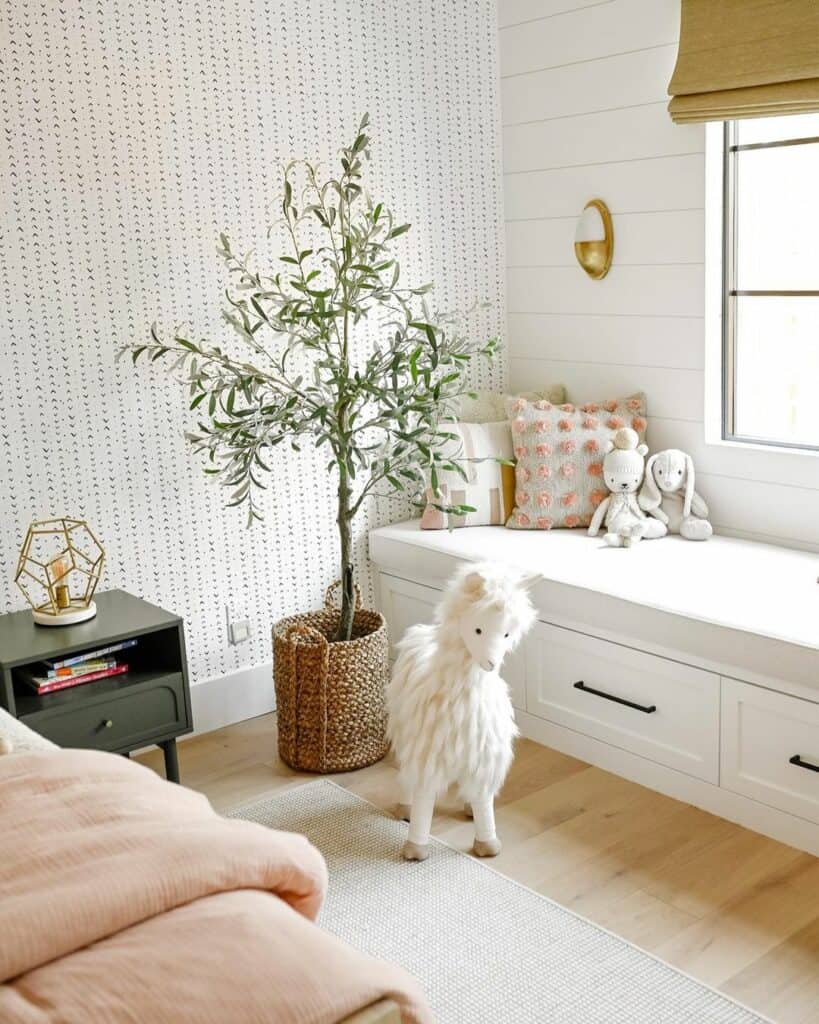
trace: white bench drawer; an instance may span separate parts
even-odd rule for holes
[[[720,678],[715,674],[570,630],[538,622],[526,647],[527,710],[532,714],[710,782],[717,783],[719,770],[719,738]]]
[[[440,590],[386,574],[380,573],[378,582],[379,609],[387,620],[390,646],[390,659],[396,658],[395,644],[401,639],[408,628],[417,624],[427,624],[433,621],[435,607],[442,595]]]
[[[427,624],[433,621],[435,607],[442,597],[442,591],[435,588],[409,581],[384,573],[379,573],[378,582],[380,609],[387,621],[389,634],[391,660],[396,656],[395,645],[402,637],[408,627],[418,624]],[[508,685],[513,706],[525,711],[524,659],[521,647],[505,658],[502,675]]]
[[[728,678],[722,678],[722,784],[725,788],[819,823],[819,704],[769,690]]]

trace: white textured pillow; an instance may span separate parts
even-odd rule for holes
[[[469,423],[493,423],[506,419],[506,401],[511,397],[521,397],[531,401],[546,400],[556,405],[566,402],[566,391],[563,385],[558,384],[540,391],[525,392],[513,396],[491,391],[477,391],[474,399],[467,396],[462,397],[459,410],[456,414],[459,420]]]
[[[436,499],[431,487],[426,493],[427,505],[421,520],[421,529],[438,529],[485,525],[503,525],[511,513],[514,489],[514,468],[494,461],[499,458],[512,461],[513,456],[511,430],[506,419],[491,423],[460,423],[452,425],[451,432],[458,435],[447,454],[462,465],[467,475],[466,481],[454,470],[439,472],[439,495]],[[445,513],[434,507],[433,500],[440,504],[463,505],[471,506],[476,510],[459,516]]]
[[[48,749],[57,749],[54,744],[16,719],[5,710],[0,707],[0,754],[20,753]]]

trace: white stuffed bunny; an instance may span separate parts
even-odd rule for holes
[[[646,468],[644,484],[638,499],[640,507],[665,525],[670,533],[677,533],[689,540],[706,540],[714,533],[708,518],[708,506],[695,489],[695,476],[693,462],[689,455],[679,450],[670,449],[655,454],[649,458]]]
[[[643,538],[650,539],[663,537],[667,531],[666,527],[658,518],[648,518],[638,504],[636,493],[643,479],[644,471],[644,460],[649,448],[644,444],[640,444],[638,434],[630,428],[621,428],[616,433],[603,460],[603,478],[611,493],[597,507],[588,530],[589,536],[596,537],[603,522],[607,529],[604,540],[611,547],[629,547]]]

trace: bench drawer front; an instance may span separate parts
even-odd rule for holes
[[[434,609],[442,597],[442,590],[402,579],[385,573],[379,573],[380,610],[388,623],[391,660],[396,656],[395,645],[402,637],[407,628],[414,625],[431,623],[434,618]],[[508,684],[513,707],[525,710],[524,657],[520,648],[506,657],[501,674]]]
[[[720,683],[718,675],[570,630],[538,622],[527,644],[527,710],[532,714],[710,782],[718,783]]]
[[[433,621],[435,607],[442,595],[440,590],[396,577],[381,573],[379,579],[380,609],[388,624],[390,647],[390,657],[393,661],[397,654],[395,646],[409,627],[418,624],[427,624]]]
[[[819,769],[819,704],[727,678],[722,679],[722,785],[727,789],[819,823],[819,771],[809,766]]]
[[[185,726],[186,718],[183,681],[180,673],[159,678],[155,683],[129,689],[125,685],[122,691],[106,700],[83,706],[65,705],[59,709],[40,712],[23,718],[26,724],[59,746],[113,750],[134,749],[158,735],[178,731]]]

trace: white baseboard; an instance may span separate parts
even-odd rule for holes
[[[516,710],[516,720],[522,736],[684,802],[689,803],[755,831],[819,856],[819,828],[816,824],[696,778],[562,726]]]
[[[191,698],[194,729],[193,735],[199,735],[219,729],[232,724],[263,715],[275,710],[275,696],[273,682],[272,663],[243,668],[226,675],[201,681],[191,686]]]

